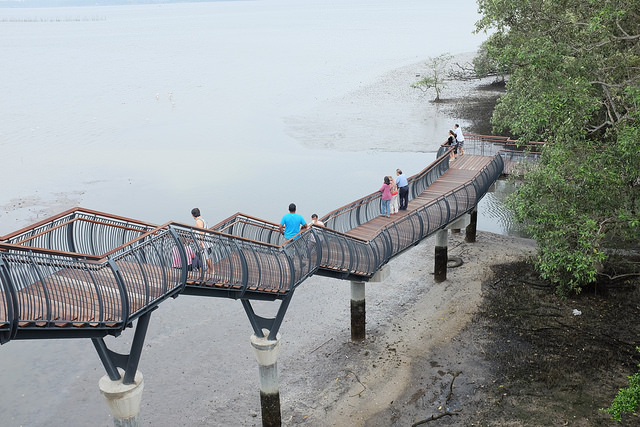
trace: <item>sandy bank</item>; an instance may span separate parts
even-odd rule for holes
[[[462,257],[464,263],[461,267],[449,269],[445,283],[435,283],[433,279],[434,249],[433,238],[428,239],[390,262],[391,276],[384,283],[367,285],[367,340],[361,344],[353,344],[338,337],[322,346],[308,367],[318,374],[317,393],[302,400],[291,397],[284,402],[283,417],[288,416],[287,424],[292,425],[302,422],[323,426],[370,426],[409,425],[420,418],[420,405],[408,405],[413,399],[432,400],[435,409],[444,403],[444,393],[452,378],[443,373],[461,370],[461,357],[449,345],[470,321],[482,298],[481,284],[490,274],[490,267],[495,264],[519,260],[535,251],[535,243],[531,240],[479,232],[476,243],[464,243],[464,233],[449,235],[449,255]],[[456,381],[460,384],[474,381],[485,374],[482,367],[465,370]],[[285,396],[292,392],[286,382],[291,373],[283,373],[282,386]],[[387,311],[383,318],[378,317],[380,305]],[[296,372],[301,368],[291,366]]]

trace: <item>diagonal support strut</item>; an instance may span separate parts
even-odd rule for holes
[[[151,314],[151,310],[138,318],[135,332],[129,355],[116,353],[108,348],[103,338],[92,338],[92,341],[105,368],[108,376],[113,381],[118,381],[121,377],[117,367],[122,368],[125,372],[123,380],[123,384],[133,384],[141,355],[144,342]]]
[[[261,338],[265,337],[261,329],[265,329],[269,330],[268,340],[275,340],[294,292],[291,289],[282,300],[276,316],[273,318],[268,318],[262,317],[256,314],[251,304],[251,301],[247,299],[240,299],[249,318],[252,327],[257,337]]]

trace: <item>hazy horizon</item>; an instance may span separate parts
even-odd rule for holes
[[[182,3],[195,3],[218,2],[253,1],[254,0],[0,0],[0,8],[40,8],[63,7],[83,7],[106,6],[138,5],[159,4]]]

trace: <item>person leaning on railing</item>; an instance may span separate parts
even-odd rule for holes
[[[399,210],[407,210],[408,204],[408,191],[409,193],[408,180],[404,175],[401,169],[397,169],[396,172],[397,176],[396,183],[398,187],[399,195]]]
[[[453,146],[454,149],[450,155],[450,160],[454,160],[456,158],[457,154],[457,149],[458,147],[456,141],[457,141],[455,132],[453,130],[449,130],[449,134],[448,139],[440,146],[442,147],[449,146]]]
[[[289,206],[289,213],[284,215],[279,225],[279,231],[283,234],[285,239],[289,240],[298,234],[302,230],[306,229],[307,225],[302,215],[296,214],[296,206],[293,202]]]
[[[314,225],[324,227],[325,225],[323,222],[318,219],[318,215],[314,213],[311,217],[312,221],[307,224],[307,227],[310,227]]]

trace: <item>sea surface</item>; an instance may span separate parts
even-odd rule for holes
[[[400,167],[410,176],[428,165],[454,122],[466,123],[435,110],[426,97],[406,101],[398,98],[410,89],[394,80],[394,70],[408,70],[409,75],[429,58],[445,53],[463,56],[475,52],[487,35],[473,33],[478,8],[474,0],[428,1],[422,0],[257,0],[144,5],[31,8],[0,8],[0,78],[2,82],[0,141],[3,183],[0,195],[0,236],[74,206],[78,206],[159,224],[172,220],[192,224],[190,209],[198,206],[211,226],[239,211],[277,223],[293,201],[302,215],[323,214],[377,190],[383,177]],[[112,425],[97,390],[97,380],[105,373],[90,342],[11,342],[0,349],[2,426]],[[481,204],[478,229],[509,234],[511,226],[501,207],[502,195],[512,190],[499,183]],[[167,311],[178,317],[215,307],[221,331],[245,320],[242,311],[217,302],[191,300],[191,306],[177,306]],[[243,322],[243,336],[230,338],[232,345],[248,349],[249,330]],[[176,334],[174,317],[161,318],[159,328],[169,335]],[[254,362],[243,356],[250,380],[256,383]],[[143,398],[154,402],[153,389]],[[146,407],[147,416],[159,408]]]
[[[4,183],[0,197],[0,236],[75,205],[155,223],[172,220],[191,223],[190,208],[199,207],[210,225],[239,212],[278,222],[290,202],[296,202],[302,215],[323,214],[377,190],[382,177],[401,167],[410,176],[428,165],[455,119],[433,113],[426,97],[417,112],[413,103],[390,102],[384,93],[371,93],[370,88],[391,70],[423,62],[442,53],[458,54],[474,52],[486,36],[473,33],[477,6],[473,0],[456,0],[447,2],[401,1],[308,1],[268,0],[99,7],[0,9],[0,47],[3,51],[0,142]],[[391,80],[388,91],[398,90]]]

